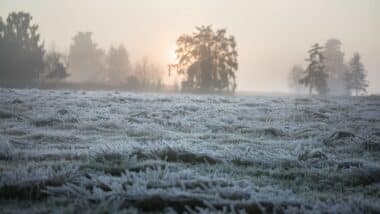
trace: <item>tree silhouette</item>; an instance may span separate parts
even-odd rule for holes
[[[297,65],[295,65],[292,69],[289,74],[288,79],[289,88],[293,90],[294,92],[299,93],[303,90],[305,89],[303,85],[300,82],[302,79],[305,72],[305,71],[301,66]]]
[[[74,79],[78,81],[97,82],[104,82],[106,78],[105,67],[105,51],[97,47],[97,45],[93,42],[91,37],[93,33],[89,32],[78,32],[73,38],[73,42],[70,48],[70,52],[68,57],[69,63],[69,70]]]
[[[314,88],[320,94],[327,94],[328,90],[327,81],[328,75],[325,69],[324,61],[324,57],[321,51],[323,48],[317,43],[312,46],[312,47],[308,52],[309,54],[309,58],[305,60],[309,62],[309,64],[306,70],[306,74],[304,78],[299,81],[304,85],[309,87],[309,94],[311,95]]]
[[[191,35],[186,34],[179,37],[177,41],[177,46],[176,53],[178,61],[178,64],[169,65],[169,75],[172,69],[173,70],[186,77],[182,83],[182,88],[198,89],[205,91],[220,91],[224,90],[231,91],[235,91],[236,87],[236,78],[235,73],[238,68],[236,45],[234,37],[232,36],[227,37],[225,28],[214,31],[211,26],[196,27],[197,31]]]
[[[137,62],[136,63],[135,70],[135,74],[138,78],[140,83],[141,84],[145,87],[147,84],[148,86],[149,79],[148,75],[149,77],[148,71],[149,73],[150,67],[149,69],[150,65],[149,62],[148,57],[144,56],[142,59]]]
[[[349,70],[346,75],[346,83],[347,88],[349,91],[353,91],[356,96],[361,92],[367,93],[366,87],[368,87],[368,83],[366,80],[366,72],[364,66],[361,61],[361,57],[359,53],[355,53],[353,57],[349,63]]]
[[[140,86],[145,88],[154,87],[158,87],[159,84],[161,84],[162,71],[159,66],[154,63],[146,56],[145,56],[136,62],[134,76],[135,74],[138,80],[139,80]]]
[[[32,85],[36,83],[40,75],[43,71],[44,64],[43,60],[44,50],[44,45],[40,41],[40,36],[38,32],[38,25],[32,23],[32,17],[29,13],[21,12],[11,12],[4,23],[0,17],[0,78],[3,83],[5,82],[10,86],[19,86]]]
[[[128,75],[130,75],[131,71],[131,67],[127,50],[126,49],[123,45],[121,45],[117,48],[111,47],[108,52],[107,58],[106,59],[108,75],[109,80],[111,84],[117,84],[119,85],[125,83],[127,79]]]
[[[345,84],[345,74],[347,70],[347,67],[344,62],[344,54],[341,50],[341,46],[342,44],[340,40],[334,39],[330,39],[325,43],[325,48],[323,52],[324,59],[324,63],[326,66],[326,71],[328,72],[329,76],[328,80],[329,90],[330,93],[340,95],[347,95],[348,91]]]
[[[44,58],[45,63],[44,74],[43,78],[46,80],[53,80],[55,81],[64,79],[70,75],[67,72],[67,63],[64,58],[63,55],[54,50],[47,53]]]

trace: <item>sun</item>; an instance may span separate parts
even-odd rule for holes
[[[177,62],[177,55],[175,50],[176,50],[174,46],[169,53],[169,58],[170,62],[175,63]]]

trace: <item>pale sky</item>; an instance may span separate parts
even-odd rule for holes
[[[300,64],[306,66],[304,60],[307,56],[307,51],[312,44],[316,42],[324,44],[328,38],[339,38],[343,43],[343,49],[347,62],[351,57],[354,51],[359,51],[363,57],[363,61],[368,71],[368,78],[370,82],[369,93],[380,93],[380,24],[380,0],[235,0],[92,0],[0,0],[0,16],[4,18],[12,11],[24,11],[32,13],[35,23],[39,24],[41,35],[48,49],[53,42],[58,50],[67,52],[73,36],[78,31],[93,31],[93,39],[103,48],[122,43],[126,46],[133,61],[145,55],[153,58],[163,66],[172,62],[176,39],[183,33],[191,33],[195,26],[212,24],[216,28],[227,27],[227,32],[235,36],[238,46],[240,68],[237,73],[239,91],[287,91],[287,76],[289,71],[294,64]]]

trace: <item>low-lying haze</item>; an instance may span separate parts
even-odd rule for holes
[[[380,74],[377,70],[380,66],[380,43],[379,39],[380,31],[379,25],[380,19],[380,2],[376,0],[340,0],[302,1],[296,0],[268,1],[246,0],[235,1],[201,0],[188,1],[168,0],[155,1],[149,0],[132,1],[128,0],[102,1],[98,0],[86,1],[68,0],[64,1],[52,0],[0,0],[0,16],[4,18],[12,11],[25,11],[31,13],[40,30],[41,35],[48,49],[53,43],[57,49],[67,53],[72,37],[79,31],[93,31],[93,39],[103,48],[123,43],[130,53],[132,60],[136,60],[144,56],[148,56],[156,60],[163,67],[172,62],[176,39],[182,34],[192,32],[195,26],[211,24],[218,28],[226,27],[229,33],[235,36],[238,45],[239,59],[239,69],[237,73],[238,91],[287,91],[287,74],[294,64],[300,64],[306,66],[304,60],[307,56],[307,50],[316,42],[323,44],[330,38],[337,38],[343,42],[342,49],[345,53],[345,61],[349,60],[355,51],[360,52],[367,70],[370,84],[368,89],[369,93],[380,93]]]

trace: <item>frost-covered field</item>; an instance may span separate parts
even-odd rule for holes
[[[57,211],[82,213],[131,211],[164,212],[234,212],[244,211],[248,213],[265,212],[340,212],[345,213],[380,212],[380,97],[344,98],[326,98],[250,96],[218,96],[171,94],[151,94],[119,92],[92,92],[53,90],[22,90],[0,89],[0,212],[21,213],[37,213]]]

